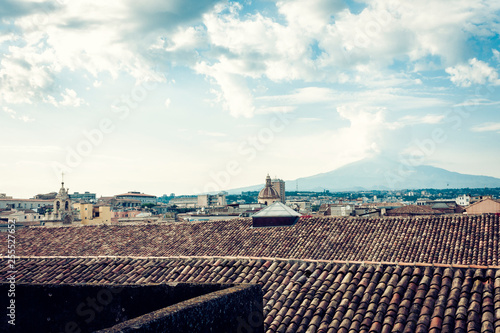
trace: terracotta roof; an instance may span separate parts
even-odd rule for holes
[[[410,205],[407,206],[405,206],[398,208],[393,209],[387,212],[389,214],[396,215],[394,214],[400,215],[404,214],[419,215],[431,215],[439,213],[428,206]]]
[[[402,218],[301,218],[294,226],[270,228],[251,228],[251,219],[234,219],[229,221],[169,223],[158,225],[59,227],[38,227],[22,229],[16,232],[16,255],[52,256],[64,254],[74,256],[141,256],[234,256],[273,257],[303,259],[374,261],[380,262],[433,263],[479,265],[499,265],[500,217],[493,215],[445,216]],[[6,237],[0,237],[0,248],[7,248]]]
[[[483,204],[484,202],[488,201],[492,201],[496,203],[500,203],[500,200],[495,200],[490,198],[487,198],[480,200],[469,205],[464,208],[468,209],[477,205]]]
[[[142,284],[171,282],[252,283],[261,285],[264,293],[263,301],[264,323],[265,332],[479,332],[498,332],[500,328],[500,270],[473,268],[430,267],[337,263],[333,262],[226,258],[107,258],[60,257],[56,258],[21,258],[16,261],[16,281],[27,283],[69,283]],[[0,274],[5,282],[8,269],[5,259],[0,261]]]

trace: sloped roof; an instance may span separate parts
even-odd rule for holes
[[[485,198],[470,205],[465,207],[466,210],[471,208],[472,207],[477,206],[483,204],[485,203],[483,202],[491,201],[495,203],[500,204],[500,200],[494,200],[490,198]]]
[[[393,209],[387,212],[387,213],[392,215],[401,214],[423,215],[432,215],[438,213],[430,207],[429,206],[421,205],[407,205],[409,206],[405,206],[398,208]]]
[[[275,257],[301,259],[377,261],[481,265],[499,265],[499,252],[500,216],[490,215],[457,216],[442,215],[436,216],[403,218],[399,217],[379,218],[314,217],[300,219],[294,226],[283,228],[253,228],[251,219],[234,219],[230,221],[198,222],[180,222],[150,225],[123,225],[68,227],[44,227],[26,228],[16,231],[16,256],[56,256],[60,255],[81,256],[230,256]],[[0,248],[7,249],[7,237],[0,237]]]
[[[491,332],[500,330],[500,302],[496,301],[500,288],[496,285],[500,278],[500,270],[493,269],[423,266],[405,266],[317,261],[305,261],[245,258],[101,258],[60,257],[56,258],[20,258],[16,260],[16,281],[27,283],[77,283],[140,284],[175,282],[208,283],[257,283],[263,288],[263,320],[265,333],[284,332],[476,332],[482,331]],[[7,262],[3,258],[0,262],[0,275],[4,281],[9,274]]]
[[[291,208],[278,201],[263,209],[252,216],[255,217],[293,217],[302,216],[302,215]]]
[[[435,204],[430,208],[435,209],[450,209],[450,208],[446,203],[442,202],[439,202]]]

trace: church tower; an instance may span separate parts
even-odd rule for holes
[[[72,209],[72,205],[71,200],[69,194],[69,189],[64,189],[64,181],[62,181],[60,189],[55,199],[54,198],[53,210],[49,217],[49,220],[61,220],[65,224],[71,224],[74,219]]]

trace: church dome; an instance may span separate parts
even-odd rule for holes
[[[261,190],[258,197],[260,199],[279,199],[279,195],[277,191],[272,187],[267,187],[267,186]]]
[[[280,199],[280,196],[278,192],[272,185],[270,176],[268,175],[266,178],[266,184],[264,188],[260,191],[258,198],[260,200],[271,200]]]

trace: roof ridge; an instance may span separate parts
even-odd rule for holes
[[[16,256],[16,259],[89,259],[128,259],[143,260],[166,259],[224,259],[247,260],[287,261],[291,261],[327,263],[343,264],[352,265],[350,264],[359,265],[410,266],[417,267],[431,267],[475,269],[500,269],[500,266],[490,265],[475,265],[453,264],[431,263],[417,263],[376,261],[335,260],[313,259],[286,258],[272,257],[233,256],[150,256],[146,257],[142,256],[106,256],[101,256]],[[2,259],[6,259],[3,256]]]

